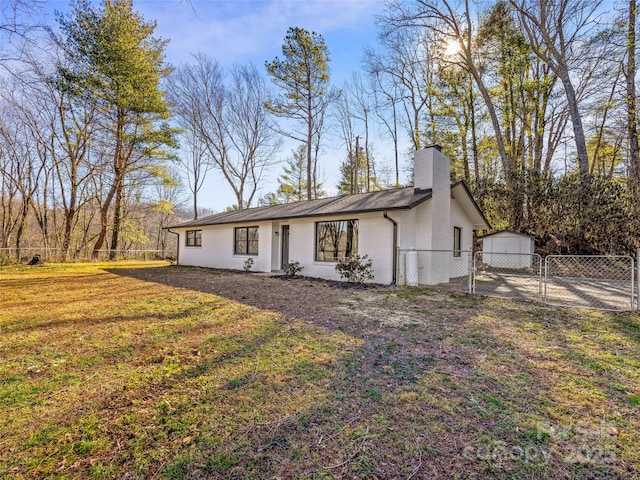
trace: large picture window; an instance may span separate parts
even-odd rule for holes
[[[196,246],[198,247],[202,245],[202,230],[186,230],[186,247],[192,247]]]
[[[234,253],[241,255],[258,255],[258,226],[252,226],[250,227],[238,227],[234,229]]]
[[[456,257],[461,257],[462,239],[462,229],[459,227],[454,227],[453,234],[453,256]]]
[[[338,221],[316,222],[316,261],[335,261],[355,256],[358,252],[358,220],[342,220]]]

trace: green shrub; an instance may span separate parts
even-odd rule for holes
[[[365,281],[374,279],[372,260],[366,255],[362,256],[356,255],[353,257],[339,260],[335,267],[341,278],[342,279],[352,283],[364,283]]]
[[[302,267],[298,261],[294,261],[296,262],[290,262],[285,265],[284,271],[284,275],[287,277],[294,277],[300,275],[300,274],[304,267]]]
[[[245,272],[247,272],[251,271],[252,268],[254,263],[254,259],[252,258],[247,258],[244,263],[244,264],[243,268]]]

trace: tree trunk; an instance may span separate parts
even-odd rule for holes
[[[21,246],[21,242],[25,227],[30,206],[31,201],[28,197],[22,206],[22,210],[20,214],[18,225],[16,232],[16,248],[15,246],[16,254],[16,258],[20,261]]]
[[[471,130],[472,153],[472,157],[474,166],[474,178],[476,187],[479,187],[480,176],[479,165],[476,122],[475,102],[475,98],[473,92],[473,79],[471,76],[469,79],[469,90],[470,94],[469,99]]]
[[[466,63],[483,99],[489,115],[494,132],[496,141],[496,145],[502,161],[504,171],[508,179],[508,173],[514,170],[511,159],[507,153],[501,126],[493,101],[489,92],[485,85],[481,75],[473,62],[471,50],[467,47],[466,54]]]
[[[394,149],[395,171],[395,186],[397,189],[400,185],[399,180],[399,153],[398,148],[397,125],[397,117],[395,103],[393,103],[393,133]]]
[[[359,138],[360,137],[356,136],[355,149],[354,175],[354,184],[352,188],[352,193],[360,193],[359,184],[359,174],[360,176],[359,167],[360,158],[359,143]]]
[[[69,202],[69,206],[65,210],[64,232],[61,256],[65,261],[67,259],[70,246],[74,220],[77,213],[76,208],[77,196],[75,182],[75,175],[72,173],[71,180],[71,189]]]
[[[636,15],[637,11],[636,0],[629,0],[629,7],[628,35],[627,52],[627,68],[625,73],[627,90],[627,125],[629,141],[629,177],[640,183],[640,157],[638,141],[637,120],[637,105],[635,89],[636,64],[635,60],[636,50]]]
[[[99,251],[103,246],[106,238],[108,223],[108,212],[112,201],[115,194],[116,186],[114,183],[111,188],[100,210],[100,222],[101,226],[100,231],[92,252],[92,258],[97,260]]]
[[[312,142],[313,132],[312,101],[312,97],[310,92],[307,97],[307,143],[307,200],[311,200],[313,198],[312,193],[312,183],[314,179],[312,173]]]
[[[579,113],[577,97],[567,70],[564,66],[559,66],[557,72],[562,82],[567,100],[570,115],[572,123],[576,148],[579,171],[581,176],[589,174],[589,166],[588,155],[586,147],[586,141],[580,113]]]
[[[193,206],[194,220],[198,219],[198,209],[197,198],[197,194],[194,190],[193,199]]]
[[[94,259],[97,254],[97,250],[102,247],[106,237],[108,210],[111,203],[114,197],[116,202],[114,210],[113,219],[114,220],[109,259],[113,260],[118,246],[119,236],[119,230],[121,218],[121,210],[122,194],[125,171],[123,155],[123,141],[125,133],[125,114],[122,109],[118,109],[115,137],[115,149],[113,159],[113,165],[114,181],[106,200],[105,204],[101,210],[101,230],[98,241],[94,247]]]
[[[122,172],[118,172],[117,176],[121,178],[116,182],[115,197],[115,201],[113,215],[113,221],[111,243],[109,255],[109,260],[115,260],[119,244],[119,234],[122,217],[123,182],[122,176]]]

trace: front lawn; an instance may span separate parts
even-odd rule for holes
[[[335,284],[304,279],[291,280],[154,263],[123,262],[0,268],[0,478],[239,478],[406,478],[640,478],[640,319],[638,315],[543,308],[537,305],[493,299],[479,299],[412,288],[346,288]]]

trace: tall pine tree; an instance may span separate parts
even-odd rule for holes
[[[94,257],[104,244],[107,234],[109,210],[112,210],[111,259],[118,248],[125,193],[125,178],[132,172],[147,169],[151,172],[158,171],[154,164],[167,157],[165,146],[174,146],[173,131],[166,122],[169,112],[162,92],[159,87],[160,79],[168,74],[169,69],[164,63],[166,41],[153,37],[156,23],[146,21],[133,10],[132,0],[105,0],[97,9],[85,0],[77,0],[66,15],[56,14],[62,35],[52,35],[67,56],[67,63],[58,65],[59,87],[78,97],[93,97],[99,105],[102,128],[111,137],[110,166],[110,179],[107,192],[101,203],[101,229],[94,247]]]
[[[267,103],[267,108],[277,116],[291,119],[300,123],[301,129],[284,134],[305,144],[306,148],[307,199],[311,200],[314,196],[312,186],[315,180],[315,171],[314,146],[318,146],[327,107],[337,95],[329,86],[329,53],[322,35],[297,27],[288,30],[282,49],[283,59],[276,58],[271,62],[266,62],[266,68],[274,83],[283,91],[283,95],[279,98]]]

